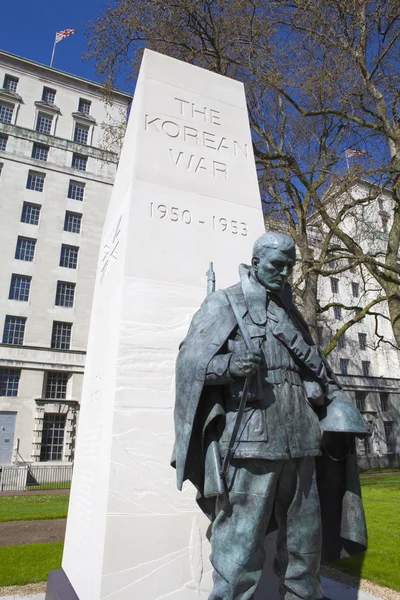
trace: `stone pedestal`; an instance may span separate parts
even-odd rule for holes
[[[263,220],[243,86],[238,82],[147,50],[144,56],[103,235],[92,312],[73,480],[62,569],[57,576],[66,591],[63,597],[54,580],[49,587],[48,600],[97,600],[105,598],[116,600],[174,600],[207,599],[211,586],[211,571],[206,531],[209,524],[197,508],[194,489],[188,483],[180,494],[176,489],[175,474],[169,463],[173,442],[174,365],[179,343],[184,338],[192,316],[206,295],[206,271],[213,260],[219,288],[238,282],[238,264],[250,261],[253,241],[265,230]]]

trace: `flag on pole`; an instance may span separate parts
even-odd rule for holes
[[[361,156],[366,154],[366,151],[357,149],[346,149],[346,156]]]
[[[74,29],[67,29],[57,32],[56,31],[56,36],[55,43],[57,43],[65,38],[70,36],[76,33],[76,28],[72,28]]]
[[[354,149],[345,149],[345,153],[347,168],[349,171],[349,157],[358,157],[366,155],[368,153],[364,150]]]
[[[70,36],[76,33],[76,28],[72,28],[74,29],[67,29],[57,32],[56,33],[55,39],[54,41],[51,59],[50,66],[51,68],[53,65],[54,57],[56,45],[57,43],[65,38]]]

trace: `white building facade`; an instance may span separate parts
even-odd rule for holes
[[[366,316],[354,324],[340,337],[337,345],[328,358],[340,382],[350,395],[363,416],[370,423],[372,434],[370,439],[358,443],[359,464],[363,467],[400,467],[400,356],[393,334],[386,302],[382,301],[372,307]],[[371,302],[385,293],[365,267],[349,256],[343,245],[335,238],[332,244],[332,261],[327,266],[332,270],[347,269],[327,277],[320,277],[318,294],[321,307],[332,305],[320,315],[318,331],[319,342],[322,348],[327,347],[330,341],[340,328]],[[351,207],[340,225],[343,231],[359,243],[363,251],[383,263],[386,250],[393,212],[393,200],[389,191],[380,189],[367,181],[359,180],[347,192],[329,200],[329,210],[332,216],[337,214],[344,202]],[[310,219],[310,225],[314,225],[317,246],[321,225],[317,215]]]
[[[101,85],[4,52],[0,52],[0,245],[1,260],[0,282],[0,465],[15,463],[67,463],[73,461],[74,444],[96,267],[99,251],[100,237],[117,166],[118,154],[104,149],[104,124],[114,124],[125,120],[131,97],[121,92],[114,92],[110,106],[103,103]]]

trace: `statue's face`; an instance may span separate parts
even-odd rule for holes
[[[272,249],[268,248],[264,254],[259,258],[253,258],[252,262],[257,279],[264,287],[271,291],[278,292],[282,291],[286,283],[292,272],[295,262],[295,249],[285,252],[278,249]]]

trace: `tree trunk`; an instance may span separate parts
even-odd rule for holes
[[[308,273],[305,277],[304,290],[302,296],[303,304],[302,313],[305,320],[310,329],[313,338],[317,343],[317,324],[318,302],[317,298],[318,284],[318,274],[314,273]]]
[[[399,286],[394,283],[392,284],[388,284],[385,286],[385,290],[389,297],[388,304],[389,314],[394,336],[396,341],[397,346],[400,348],[400,291]]]

